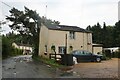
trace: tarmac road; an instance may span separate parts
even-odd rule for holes
[[[71,70],[67,72],[59,70],[60,69],[52,67],[49,65],[45,64],[41,62],[36,62],[32,60],[31,55],[22,55],[20,56],[13,57],[3,60],[2,63],[2,78],[75,78],[79,77],[75,74],[74,75],[72,70]]]
[[[0,58],[0,80],[2,79],[2,60]]]
[[[9,58],[5,60],[3,60],[2,69],[2,77],[5,78],[52,78],[56,77],[54,71],[54,69],[47,65],[42,63],[39,63],[32,61],[31,55],[23,55],[21,56],[20,56]]]

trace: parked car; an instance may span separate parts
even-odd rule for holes
[[[78,63],[81,62],[90,61],[91,62],[92,61],[101,62],[102,55],[96,55],[90,52],[83,50],[76,50],[70,53],[74,56],[72,57],[76,57]]]

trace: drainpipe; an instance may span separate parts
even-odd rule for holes
[[[67,33],[65,36],[65,49],[64,54],[65,60],[65,64],[67,67]]]
[[[89,46],[88,36],[88,32],[87,34],[87,51],[89,51],[88,47],[89,49]]]
[[[67,54],[67,33],[65,36],[65,43],[66,49],[65,54]]]
[[[84,49],[84,31],[83,33],[83,51]]]

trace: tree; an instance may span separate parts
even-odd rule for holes
[[[120,20],[119,22],[115,22],[117,23],[113,26],[106,26],[106,24],[104,21],[103,25],[103,29],[99,23],[96,24],[98,25],[95,25],[90,28],[90,26],[87,27],[87,30],[89,30],[93,33],[92,37],[93,35],[93,43],[103,44],[103,47],[119,47],[120,45],[119,40],[120,42]]]
[[[11,24],[10,27],[12,29],[18,31],[21,35],[22,37],[26,36],[24,37],[30,37],[28,38],[32,39],[33,46],[35,47],[34,53],[37,57],[38,53],[39,41],[39,35],[41,24],[41,20],[40,22],[41,19],[38,13],[37,15],[37,12],[29,9],[26,7],[25,6],[25,11],[23,12],[24,11],[19,11],[19,10],[14,8],[10,10],[11,15],[6,18],[7,19],[13,22],[12,26]],[[30,19],[33,19],[34,21],[35,22],[30,22]],[[36,25],[38,26],[35,26]]]
[[[91,31],[91,26],[90,25],[85,29]]]
[[[120,21],[119,21],[115,23],[114,32],[115,45],[118,47],[120,47]]]
[[[102,31],[101,33],[102,29],[101,31],[101,26],[98,22],[97,25],[92,26],[92,28],[90,28],[90,32],[91,30],[93,34],[93,43],[102,43],[101,37]]]
[[[103,24],[102,35],[103,36],[105,37],[102,37],[103,47],[106,47],[107,45],[107,41],[106,41],[108,33],[106,25],[105,21]]]
[[[9,57],[10,56],[14,56],[19,55],[23,53],[22,50],[15,48],[12,46],[13,40],[13,35],[12,38],[10,34],[10,36],[6,35],[8,36],[2,35],[2,57],[3,59]],[[14,39],[15,39],[15,38],[14,37]]]
[[[46,23],[44,22],[49,21],[52,25],[52,23],[57,24],[59,24],[59,22],[54,20],[55,21],[50,20],[50,19],[48,20],[44,17],[41,18],[37,12],[29,9],[27,7],[23,7],[26,9],[23,11],[21,11],[15,8],[14,8],[9,11],[11,14],[9,17],[8,15],[6,19],[11,21],[12,22],[14,23],[11,25],[10,26],[11,29],[15,31],[18,31],[22,37],[26,37],[26,41],[27,40],[33,41],[31,42],[34,47],[34,55],[37,56],[38,56],[39,42],[39,36],[41,27],[41,23]],[[31,18],[34,22],[30,22]]]

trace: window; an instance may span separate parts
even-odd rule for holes
[[[84,52],[80,51],[77,50],[72,52],[76,55],[82,55],[83,53]]]
[[[45,45],[45,52],[47,52],[47,45]]]
[[[91,40],[91,34],[87,34],[88,40],[88,45],[90,45],[92,41]]]
[[[69,34],[70,39],[75,39],[75,32],[70,31]]]
[[[59,49],[59,53],[64,54],[65,47],[64,46],[60,46]]]

